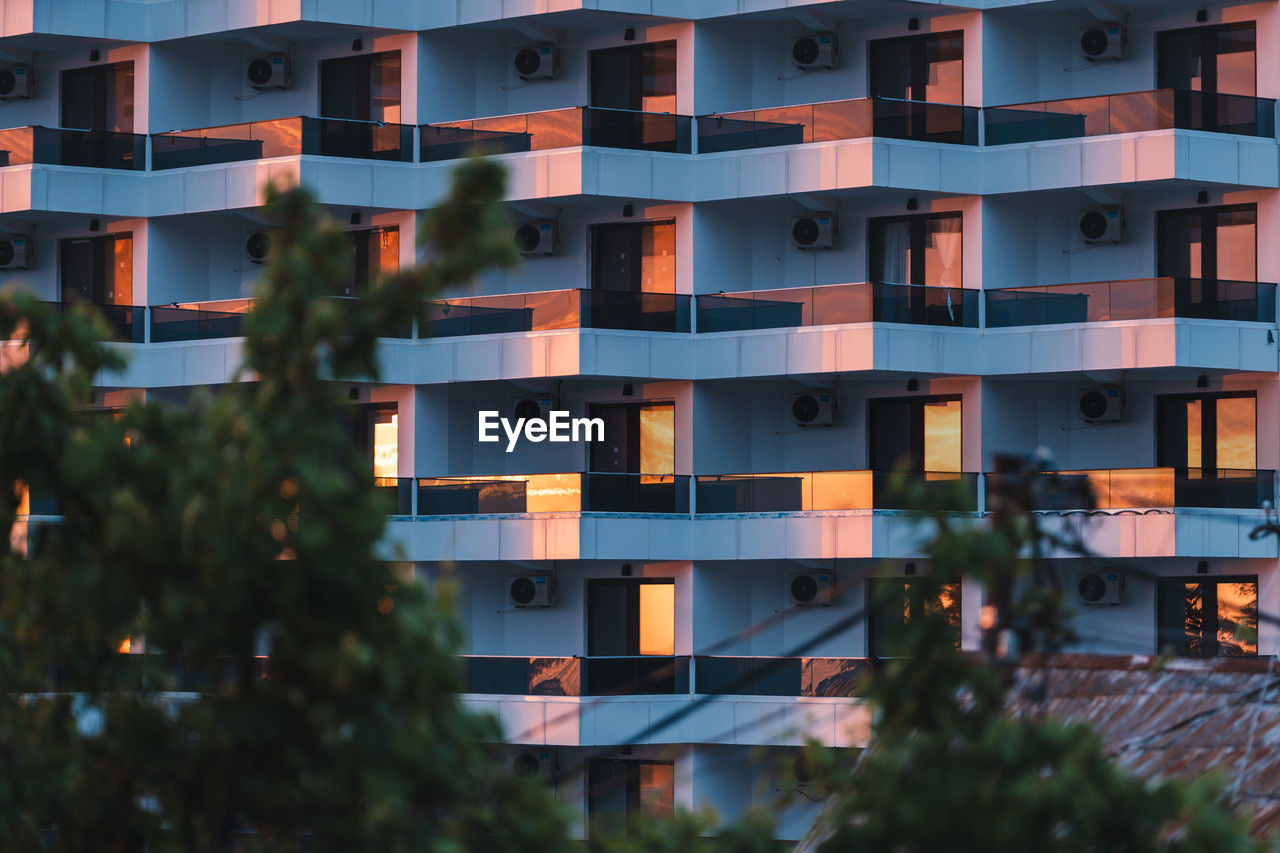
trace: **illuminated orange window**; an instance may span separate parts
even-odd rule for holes
[[[1186,578],[1161,578],[1157,585],[1158,607],[1158,650],[1169,650],[1178,655],[1190,657],[1253,656],[1258,654],[1257,636],[1258,624],[1258,585],[1256,576],[1213,577],[1198,576]]]
[[[592,657],[674,656],[675,596],[674,580],[668,579],[589,579],[587,593],[588,655]]]

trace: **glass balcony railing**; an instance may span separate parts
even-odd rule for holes
[[[413,162],[413,126],[407,125],[328,118],[290,117],[285,118],[223,126],[152,134],[152,168],[158,170],[296,155],[313,155],[406,162]]]
[[[685,475],[659,475],[600,473],[555,473],[551,474],[418,478],[416,514],[422,516],[564,512],[605,512],[659,514],[687,514],[689,510],[689,477]]]
[[[984,108],[985,144],[994,145],[1052,140],[1175,128],[1271,138],[1275,136],[1274,100],[1249,96],[1161,89],[1150,91],[1085,97]]]
[[[897,474],[864,470],[759,474],[701,475],[695,476],[695,511],[699,514],[795,512],[888,509],[906,509],[894,499]],[[972,473],[931,472],[918,475],[925,488],[949,495],[961,490],[966,497],[951,507],[956,511],[975,511],[977,507],[977,475]]]
[[[883,98],[862,98],[792,106],[714,114],[697,117],[699,154],[836,140],[877,137],[970,145],[978,145],[978,107],[920,102]]]
[[[991,328],[1016,326],[1165,318],[1189,318],[1274,323],[1276,319],[1276,284],[1266,283],[1188,279],[1158,278],[1147,279],[994,289],[986,291],[986,325]]]
[[[1238,469],[1212,469],[1157,467],[1151,468],[1085,470],[1053,472],[1043,475],[1042,484],[1033,490],[1034,510],[1074,510],[1089,509],[1078,496],[1085,492],[1080,486],[1087,486],[1094,497],[1094,507],[1099,509],[1200,508],[1258,509],[1264,500],[1273,502],[1275,495],[1275,472],[1270,470]],[[986,473],[988,502],[1001,490],[1003,474]],[[1061,488],[1051,488],[1051,476],[1065,480]]]
[[[432,304],[429,309],[430,327],[427,336],[444,337],[509,332],[521,332],[579,328],[590,328],[666,332],[689,332],[691,296],[684,294],[603,291],[583,289],[560,290],[451,299]]]
[[[133,170],[146,170],[146,136],[141,134],[29,126],[0,130],[0,167],[38,164]]]
[[[102,304],[81,302],[46,302],[45,304],[60,312],[71,310],[74,305],[96,314],[106,324],[109,336],[108,340],[125,343],[145,343],[145,307],[141,306]]]
[[[151,319],[150,341],[154,343],[218,339],[243,336],[245,316],[252,310],[254,300],[250,298],[181,303],[150,307]],[[406,320],[396,324],[397,328],[389,329],[382,337],[404,339],[413,338],[412,322]],[[350,297],[331,297],[338,300]]]
[[[691,154],[691,117],[665,113],[651,113],[590,107],[575,107],[563,109],[420,126],[420,161],[425,162],[448,160],[476,154],[499,154],[582,146],[589,146]]]
[[[818,697],[851,697],[856,695],[859,683],[869,662],[864,658],[754,657],[697,656],[695,660],[695,694]]]
[[[689,656],[568,657],[551,658],[463,655],[465,692],[510,695],[553,696],[651,695],[689,694]]]
[[[978,291],[973,289],[878,283],[857,283],[697,296],[697,327],[699,332],[709,332],[872,322],[885,322],[974,328],[978,326]]]
[[[374,479],[374,489],[392,504],[391,514],[399,516],[412,516],[414,512],[414,478],[378,478]]]

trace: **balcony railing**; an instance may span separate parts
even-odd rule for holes
[[[792,512],[858,510],[907,508],[895,500],[896,474],[864,470],[758,474],[700,475],[695,476],[695,511],[699,514]],[[972,473],[931,472],[917,475],[925,488],[950,496],[963,494],[952,508],[956,511],[974,511],[977,507],[977,475]]]
[[[253,298],[202,301],[150,307],[151,319],[150,341],[154,343],[218,339],[243,336],[245,316],[253,309]],[[412,323],[407,319],[388,331],[381,337],[407,339],[413,338]],[[347,299],[352,297],[331,297],[335,299]]]
[[[28,126],[0,130],[0,167],[39,164],[134,170],[146,170],[146,135],[140,134]]]
[[[560,290],[451,299],[429,306],[430,327],[427,336],[444,337],[509,332],[521,332],[579,328],[591,328],[667,332],[689,332],[691,296],[683,294],[566,289]]]
[[[1276,284],[1266,283],[1188,279],[1158,278],[1044,286],[1005,288],[986,291],[986,325],[991,328],[1031,325],[1165,318],[1189,318],[1274,323],[1276,319]]]
[[[1161,89],[1151,91],[1086,97],[984,108],[985,145],[997,145],[1176,128],[1271,138],[1275,135],[1274,100],[1249,96]]]
[[[139,306],[90,303],[84,302],[45,302],[44,304],[59,312],[71,311],[76,306],[97,315],[107,326],[109,336],[108,340],[126,343],[145,343],[145,307]]]
[[[1078,486],[1087,485],[1094,496],[1094,508],[1100,509],[1201,508],[1256,509],[1275,497],[1275,472],[1270,470],[1238,469],[1212,469],[1158,467],[1148,468],[1065,471],[1043,475],[1042,484],[1033,490],[1034,510],[1074,510],[1089,509],[1078,496],[1084,493]],[[999,493],[1003,474],[987,473],[988,499]],[[1064,488],[1050,489],[1050,477],[1066,478]]]
[[[695,694],[819,697],[854,697],[868,662],[864,658],[754,657],[699,656],[695,659]]]
[[[651,113],[590,107],[575,107],[541,112],[426,125],[420,126],[420,161],[425,162],[455,159],[477,153],[498,154],[583,146],[589,146],[691,154],[691,117],[665,113]]]
[[[314,117],[291,117],[278,119],[206,128],[152,134],[152,168],[158,170],[296,155],[313,155],[406,162],[413,162],[413,126],[409,125]]]
[[[668,695],[689,693],[689,656],[558,657],[519,657],[462,655],[466,692],[511,695],[570,696],[628,695]]]
[[[423,516],[565,512],[604,512],[660,514],[689,514],[689,477],[685,475],[659,475],[600,473],[554,473],[518,475],[418,478],[416,515]]]
[[[877,137],[970,145],[978,145],[978,107],[920,102],[883,98],[862,98],[801,105],[706,115],[697,117],[699,154],[836,140]]]
[[[699,332],[709,332],[854,323],[885,322],[974,328],[978,326],[978,291],[973,289],[878,283],[857,283],[697,296],[697,327]]]

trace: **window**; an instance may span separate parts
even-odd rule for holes
[[[607,835],[619,835],[626,831],[627,824],[646,818],[663,818],[671,816],[674,810],[674,764],[669,762],[628,759],[596,759],[588,762],[587,773],[588,816],[595,829]]]
[[[674,581],[670,579],[647,579],[605,579],[588,581],[587,602],[588,656],[595,657],[652,656],[674,656]]]
[[[1246,576],[1215,578],[1197,576],[1185,578],[1160,578],[1157,589],[1158,651],[1167,648],[1179,655],[1190,657],[1244,656],[1258,655],[1257,626],[1258,585],[1256,576]]]
[[[590,52],[590,106],[599,108],[660,113],[676,113],[676,41],[641,44],[594,51]]]
[[[592,289],[605,291],[675,293],[675,220],[662,221],[602,224],[591,227],[592,265]]]
[[[1162,32],[1157,35],[1157,87],[1186,91],[1221,93],[1250,96],[1256,95],[1256,29],[1253,21]]]
[[[1213,477],[1232,470],[1253,472],[1257,466],[1257,413],[1256,396],[1252,391],[1236,393],[1162,396],[1157,398],[1157,466],[1203,472],[1203,477]]]
[[[871,96],[901,100],[949,104],[963,104],[963,31],[871,41],[869,47],[870,66],[869,87]]]
[[[366,291],[370,283],[378,279],[381,275],[397,272],[399,268],[399,230],[396,226],[348,231],[353,247],[353,276],[341,286],[339,296],[356,296]]]
[[[366,454],[372,465],[375,479],[399,477],[398,456],[398,408],[396,404],[378,403],[358,406],[353,421],[353,444],[357,451]]]
[[[901,656],[901,650],[895,646],[892,630],[908,624],[912,617],[911,589],[914,582],[900,578],[876,578],[868,581],[868,643],[870,657],[890,657]],[[960,582],[942,584],[937,595],[924,602],[926,612],[943,614],[952,635],[953,648],[959,651],[961,642],[961,611]]]
[[[321,154],[336,156],[398,159],[401,152],[401,72],[399,51],[391,51],[322,61],[320,65],[320,112],[323,119],[346,120],[320,123],[319,149]],[[350,122],[370,123],[362,126]]]
[[[626,403],[622,404],[594,404],[589,407],[589,416],[604,419],[604,441],[590,443],[589,467],[592,472],[607,473],[626,473],[648,475],[668,475],[674,473],[674,403]]]
[[[872,219],[869,223],[869,279],[876,282],[954,287],[962,287],[962,213],[951,213]]]
[[[868,428],[870,470],[889,473],[901,466],[912,472],[955,473],[962,471],[962,399],[958,397],[921,396],[901,398],[869,400]]]
[[[59,242],[59,273],[62,302],[81,302],[102,305],[132,305],[132,274],[133,246],[131,233],[119,233],[93,237],[64,239]]]
[[[132,133],[134,126],[134,74],[133,61],[105,64],[65,71],[61,75],[61,127],[69,129]]]
[[[1159,211],[1157,218],[1158,276],[1207,281],[1243,281],[1252,282],[1256,280],[1256,257],[1257,213],[1255,204],[1204,207],[1181,210]],[[1192,294],[1193,299],[1200,294]]]

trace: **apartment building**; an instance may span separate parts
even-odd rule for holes
[[[784,0],[403,0],[399,2],[224,0],[0,0],[0,287],[27,287],[48,301],[99,305],[131,359],[125,372],[105,377],[95,404],[108,408],[135,394],[172,401],[230,379],[240,357],[240,323],[271,245],[258,205],[267,182],[303,182],[352,236],[352,276],[335,297],[357,297],[379,274],[415,263],[417,220],[446,190],[451,168],[473,150],[493,154],[509,168],[509,211],[524,260],[432,305],[432,327],[391,329],[382,344],[383,383],[351,386],[363,413],[353,436],[398,504],[386,545],[426,579],[449,573],[460,583],[470,705],[503,721],[513,767],[542,776],[587,823],[706,806],[728,818],[781,792],[770,756],[790,755],[807,737],[845,748],[865,745],[870,717],[854,686],[871,659],[892,655],[883,628],[910,613],[873,605],[873,590],[929,572],[917,534],[886,488],[899,466],[966,495],[954,511],[979,518],[997,479],[995,457],[1041,449],[1096,489],[1097,507],[1045,503],[1046,525],[1081,529],[1105,571],[1064,550],[1048,557],[1076,612],[1080,653],[1273,656],[1280,636],[1258,613],[1280,615],[1276,540],[1250,540],[1280,466],[1276,285],[1280,274],[1280,161],[1273,104],[1280,84],[1280,4],[1095,0],[795,3]],[[478,443],[477,414],[530,417],[555,409],[604,420],[603,443]],[[954,614],[957,645],[975,649],[983,590],[967,582],[938,604]],[[818,807],[801,796],[779,823],[781,839],[799,839]]]

